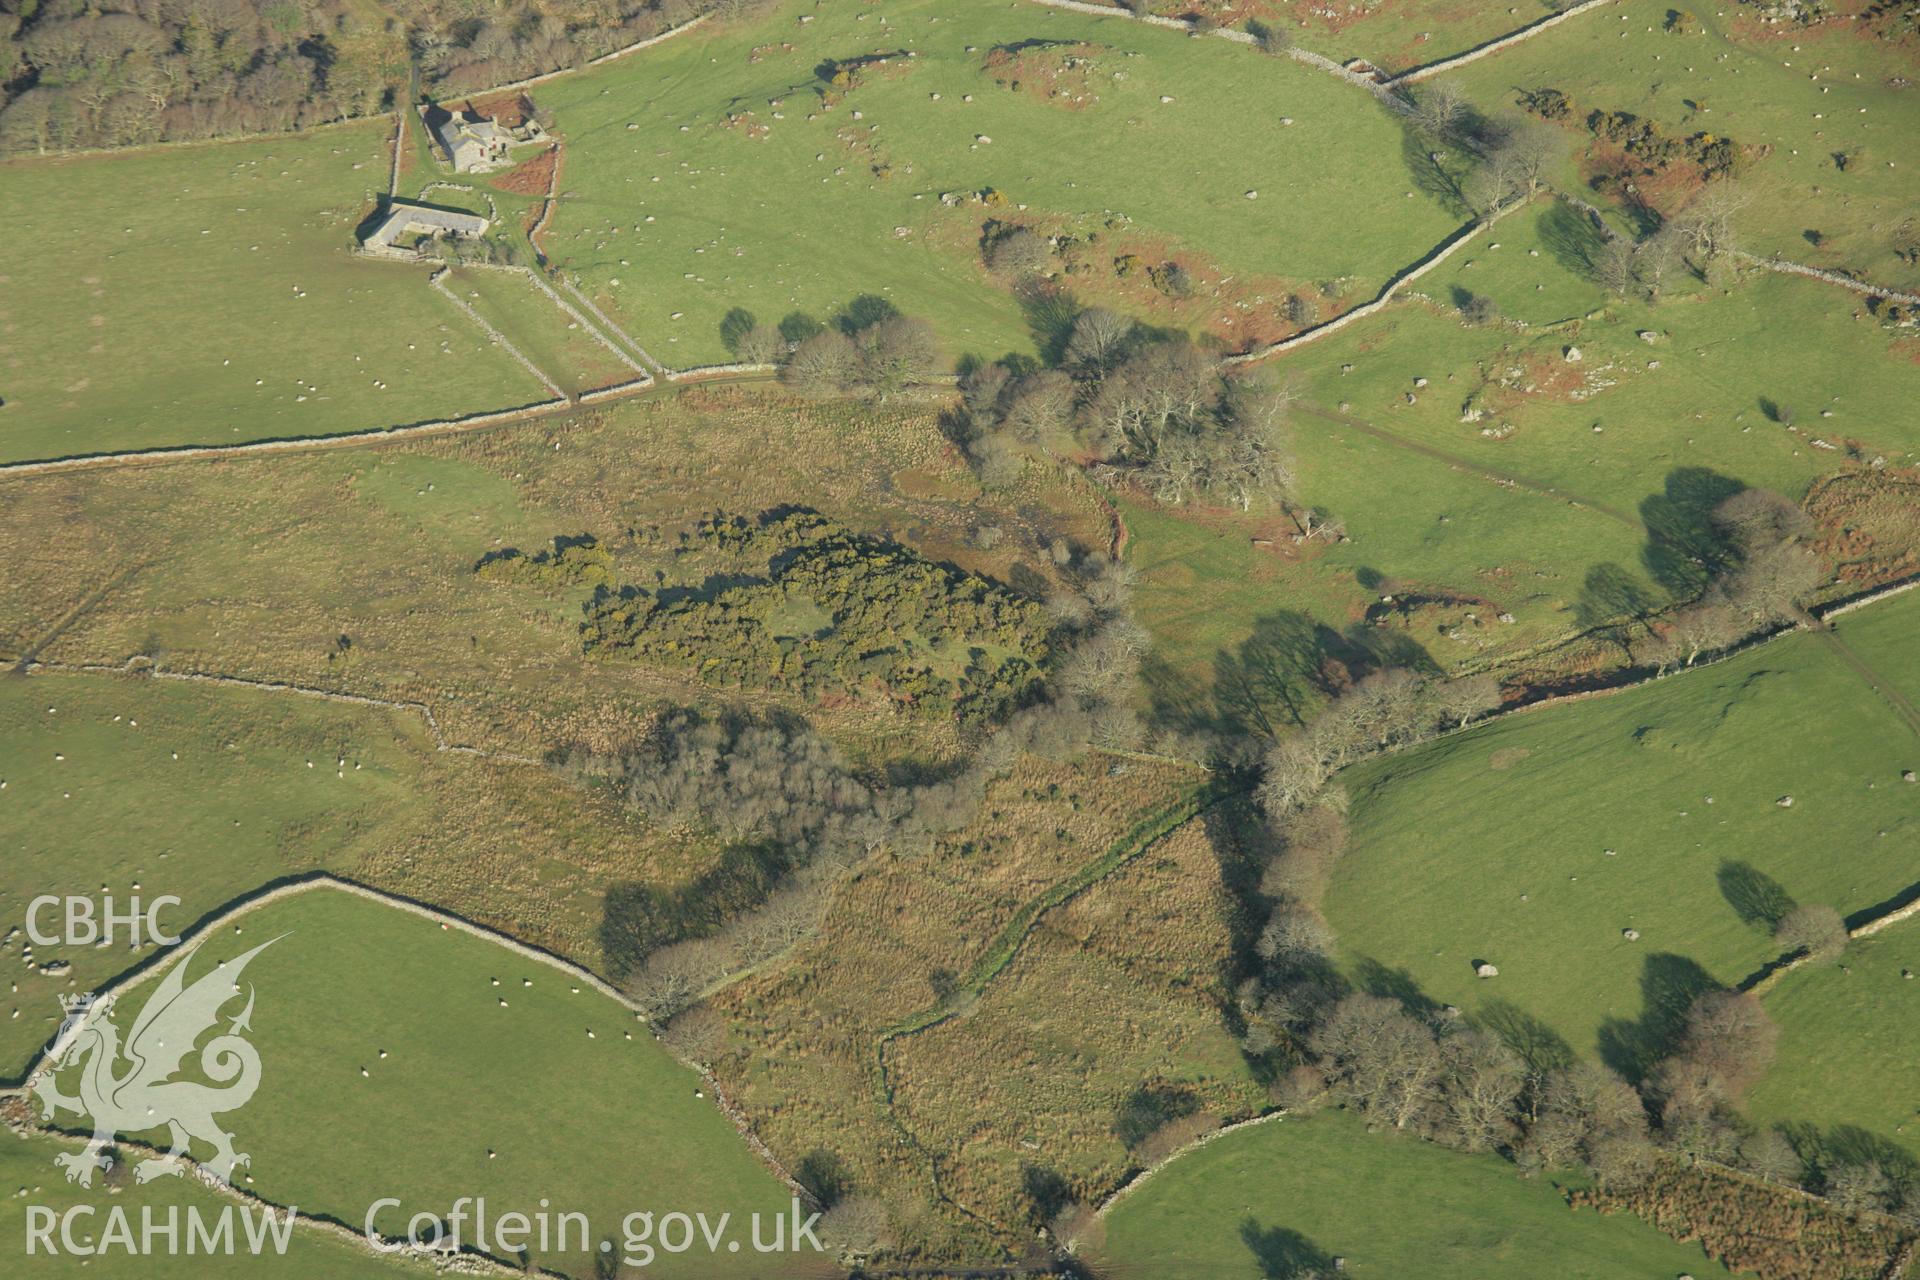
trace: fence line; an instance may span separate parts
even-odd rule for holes
[[[1529,202],[1516,200],[1487,217],[1467,224],[1413,265],[1403,269],[1388,281],[1374,299],[1327,321],[1263,347],[1226,357],[1221,362],[1227,365],[1243,365],[1282,354],[1317,340],[1382,310],[1390,304],[1399,292],[1442,264],[1481,231],[1489,230],[1500,220]]]
[[[1456,55],[1402,72],[1388,79],[1387,84],[1416,83],[1473,62],[1516,45],[1577,16],[1615,0],[1583,0],[1581,2],[1517,30]]]
[[[1809,266],[1776,257],[1767,257],[1736,251],[1731,255],[1738,259],[1774,272],[1796,275],[1839,286],[1864,295],[1920,306],[1920,295],[1898,291],[1864,282],[1838,272]]]
[[[599,308],[589,297],[563,276],[559,280],[560,285],[605,326],[608,331],[625,342],[653,373],[663,376],[669,376],[669,370]]]
[[[487,321],[470,305],[444,284],[448,269],[442,268],[430,277],[429,284],[462,311],[497,345],[507,352],[556,397],[566,400],[570,398],[563,388],[535,364],[531,359]]]

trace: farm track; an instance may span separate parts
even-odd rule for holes
[[[1822,626],[1815,631],[1828,648],[1873,691],[1886,701],[1895,713],[1916,737],[1920,737],[1920,709],[1895,685],[1882,676],[1862,658],[1830,627]]]
[[[927,1148],[899,1114],[886,1053],[889,1045],[961,1016],[976,1005],[996,978],[1009,970],[1044,917],[1135,860],[1238,789],[1217,777],[1143,817],[1100,857],[1039,893],[1018,908],[982,957],[975,962],[952,995],[881,1030],[874,1039],[876,1100],[884,1115],[925,1165],[934,1195],[999,1236],[1002,1229],[990,1217],[956,1200],[941,1184],[939,1157]]]
[[[1478,463],[1462,455],[1405,437],[1346,414],[1302,404],[1301,411],[1335,424],[1359,432],[1395,447],[1443,462],[1452,467],[1482,476],[1504,487],[1522,490],[1561,501],[1580,509],[1586,509],[1637,530],[1646,528],[1641,520],[1597,500]]]
[[[429,704],[419,701],[399,701],[293,684],[206,673],[165,671],[154,665],[150,659],[138,655],[121,665],[48,663],[23,660],[14,670],[27,675],[39,674],[132,676],[139,678],[233,688],[391,711],[420,717],[437,752],[462,755],[520,765],[543,766],[545,762],[536,757],[454,743],[447,738]]]
[[[178,462],[292,454],[377,444],[515,426],[577,411],[581,406],[562,399],[458,419],[375,428],[335,435],[271,439],[228,445],[191,445],[0,464],[0,482],[9,478],[118,467],[157,465]],[[620,389],[617,395],[599,394],[595,405],[613,399],[636,399],[686,386],[772,381],[773,374],[762,372],[732,372],[706,373],[685,370],[678,381],[655,380]]]
[[[38,655],[102,602],[111,592],[127,582],[145,566],[137,564],[125,569],[102,582],[69,609],[44,633],[25,647],[14,664],[14,672],[24,674],[34,666]]]

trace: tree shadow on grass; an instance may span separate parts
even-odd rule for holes
[[[1643,562],[1655,581],[1677,599],[1691,599],[1704,589],[1712,577],[1734,564],[1735,550],[1727,535],[1712,522],[1712,512],[1722,501],[1748,488],[1743,482],[1703,467],[1681,467],[1668,472],[1662,493],[1650,496],[1641,503],[1640,514],[1648,532],[1648,541],[1642,553]]]
[[[1540,1076],[1570,1068],[1577,1058],[1570,1044],[1547,1024],[1507,1000],[1495,999],[1482,1004],[1474,1017],[1474,1021],[1500,1038],[1505,1045],[1524,1061],[1532,1074]]]
[[[1640,578],[1615,562],[1603,562],[1589,570],[1575,605],[1576,618],[1582,627],[1591,630],[1618,647],[1631,659],[1631,643],[1638,628],[1645,627],[1652,632],[1643,619],[1661,603]]]
[[[1142,1084],[1130,1094],[1117,1111],[1112,1132],[1131,1151],[1163,1126],[1196,1113],[1200,1108],[1200,1099],[1184,1085],[1163,1084]]]
[[[1355,988],[1369,995],[1397,1000],[1412,1014],[1422,1017],[1431,1017],[1442,1012],[1443,1006],[1423,992],[1409,971],[1403,968],[1395,969],[1371,957],[1359,957],[1351,967],[1351,980]]]
[[[1423,646],[1402,632],[1358,625],[1340,631],[1297,611],[1279,610],[1256,617],[1251,635],[1235,649],[1216,652],[1210,698],[1194,682],[1166,669],[1148,671],[1149,686],[1154,692],[1154,722],[1157,727],[1216,732],[1231,738],[1274,738],[1306,724],[1319,704],[1375,671],[1397,666],[1432,675],[1439,669]]]
[[[1773,929],[1797,905],[1781,884],[1747,863],[1723,860],[1717,871],[1717,879],[1722,896],[1744,923]]]
[[[1825,1182],[1840,1168],[1877,1164],[1898,1185],[1909,1188],[1920,1186],[1920,1163],[1911,1152],[1891,1139],[1856,1126],[1842,1125],[1824,1129],[1814,1124],[1790,1123],[1780,1128],[1811,1174]]]
[[[1599,1031],[1598,1050],[1603,1063],[1637,1086],[1655,1064],[1675,1050],[1685,1028],[1686,1014],[1697,997],[1722,986],[1694,960],[1672,953],[1660,952],[1647,957],[1641,980],[1643,1010],[1637,1022],[1616,1018],[1605,1020]]]
[[[1536,220],[1536,228],[1542,242],[1560,265],[1570,272],[1584,279],[1594,280],[1598,273],[1598,265],[1607,240],[1590,216],[1562,202],[1554,201]]]
[[[1455,157],[1463,153],[1462,149],[1437,143],[1410,124],[1403,124],[1402,159],[1416,188],[1437,202],[1452,216],[1464,220],[1472,216],[1473,210],[1462,185],[1467,171]]]
[[[1023,285],[1016,290],[1016,299],[1023,313],[1043,364],[1053,367],[1063,363],[1074,323],[1083,308],[1071,293],[1041,285]]]
[[[1300,1232],[1284,1227],[1261,1227],[1255,1219],[1248,1217],[1239,1226],[1240,1237],[1253,1254],[1262,1276],[1272,1280],[1305,1280],[1309,1277],[1331,1276],[1335,1267],[1335,1259]]]
[[[810,1193],[822,1208],[830,1209],[847,1197],[855,1188],[854,1176],[844,1160],[836,1153],[823,1148],[817,1148],[804,1156],[794,1171],[794,1179]]]
[[[899,317],[901,313],[896,305],[885,297],[874,294],[861,294],[853,298],[836,318],[836,325],[850,337],[882,321]]]
[[[1056,1170],[1041,1165],[1027,1164],[1022,1169],[1022,1190],[1029,1207],[1029,1221],[1037,1227],[1053,1221],[1074,1202],[1074,1190],[1067,1178]]]

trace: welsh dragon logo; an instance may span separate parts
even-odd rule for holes
[[[220,1021],[221,1008],[240,995],[243,970],[273,939],[221,965],[187,985],[184,961],[170,968],[122,1040],[111,1016],[116,1004],[114,995],[61,997],[68,1016],[55,1040],[47,1063],[30,1085],[49,1121],[63,1110],[91,1117],[95,1131],[84,1150],[54,1157],[69,1181],[91,1187],[96,1170],[112,1167],[107,1151],[117,1136],[167,1126],[172,1144],[166,1158],[143,1160],[134,1169],[136,1183],[180,1173],[192,1139],[213,1147],[214,1157],[202,1166],[219,1180],[230,1182],[236,1167],[251,1163],[215,1118],[248,1103],[262,1079],[259,1053],[241,1033],[249,1031],[255,996],[249,986],[244,1009],[197,1054],[200,1073],[220,1087],[177,1078],[200,1038]],[[55,1079],[72,1067],[79,1069],[78,1098],[61,1092]]]

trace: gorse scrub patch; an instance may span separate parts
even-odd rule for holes
[[[1043,605],[1020,598],[984,578],[935,563],[898,543],[858,535],[813,512],[793,511],[770,515],[753,524],[738,518],[708,521],[697,536],[712,547],[759,564],[756,574],[714,589],[670,585],[653,590],[631,586],[603,593],[590,607],[583,632],[588,652],[691,667],[705,682],[721,687],[787,690],[812,698],[873,693],[931,714],[985,721],[1011,708],[1043,678],[1052,652],[1052,623]]]
[[[484,557],[474,568],[477,575],[491,580],[550,586],[606,585],[612,582],[612,555],[590,535],[576,538],[556,538],[551,549],[529,555],[517,549],[507,549]]]

